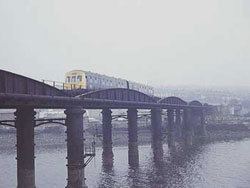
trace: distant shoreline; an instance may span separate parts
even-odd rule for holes
[[[244,125],[207,125],[207,135],[204,139],[205,143],[217,142],[235,140],[241,140],[246,138],[250,138],[250,131],[248,127]],[[35,131],[35,139],[36,147],[43,148],[59,148],[66,147],[66,134],[64,133],[65,129],[64,127],[53,127],[51,130],[49,129],[45,131]],[[10,132],[0,132],[0,149],[15,149],[16,139],[15,129]],[[113,128],[113,147],[120,146],[128,146],[128,133],[126,128]],[[138,145],[146,145],[151,144],[151,133],[149,129],[145,127],[141,127],[138,131]],[[93,139],[93,135],[94,133],[90,131],[85,132],[86,143],[86,147],[90,146]],[[96,147],[102,147],[102,138],[95,137]],[[166,143],[166,138],[163,141],[163,143]],[[163,137],[166,137],[164,134]]]

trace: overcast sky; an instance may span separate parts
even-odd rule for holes
[[[29,76],[38,79],[43,79],[63,80],[65,72],[74,69],[82,69],[151,84],[174,85],[198,85],[202,86],[219,85],[231,85],[250,86],[250,0],[244,0],[69,0],[0,0],[0,68]]]

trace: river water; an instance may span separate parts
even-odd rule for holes
[[[116,188],[137,187],[168,188],[166,187],[185,188],[250,188],[250,139],[246,139],[239,141],[222,142],[212,143],[195,147],[187,152],[180,152],[171,156],[166,145],[164,145],[164,154],[163,163],[159,164],[154,161],[153,153],[150,145],[139,146],[140,160],[140,164],[138,168],[129,168],[127,155],[128,149],[124,146],[113,147],[114,157],[114,164],[113,168],[102,167],[102,149],[97,147],[97,155],[93,161],[86,167],[86,182],[89,188],[104,187]],[[47,144],[57,142],[53,140],[53,137],[49,139],[45,136],[46,144],[40,143],[36,148],[36,184],[38,188],[62,188],[66,186],[66,144],[53,145]],[[4,136],[0,135],[1,146],[0,161],[0,188],[16,188],[16,156],[14,144],[15,140],[14,135],[8,136]]]

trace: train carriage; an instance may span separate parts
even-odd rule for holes
[[[68,90],[77,89],[85,89],[90,91],[92,90],[96,90],[112,88],[124,88],[136,90],[149,95],[153,95],[154,93],[153,87],[148,86],[146,85],[128,81],[124,79],[112,77],[95,73],[89,71],[77,70],[72,70],[74,71],[67,72],[65,75],[65,81],[64,88]]]

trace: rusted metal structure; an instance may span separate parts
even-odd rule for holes
[[[86,109],[102,109],[103,123],[103,157],[106,158],[106,165],[112,165],[113,161],[112,142],[112,109],[127,109],[129,148],[128,154],[129,158],[129,165],[139,165],[139,155],[137,139],[137,129],[138,109],[147,109],[151,110],[151,121],[152,143],[156,160],[159,160],[163,156],[162,141],[162,111],[167,109],[168,119],[168,143],[170,147],[174,147],[175,138],[174,129],[178,125],[179,133],[187,142],[194,136],[192,123],[197,122],[192,120],[192,117],[199,117],[200,122],[196,126],[201,128],[198,134],[205,135],[204,120],[204,112],[209,106],[204,106],[197,101],[188,103],[177,97],[168,97],[160,100],[156,97],[152,97],[138,91],[127,89],[117,88],[88,92],[78,90],[73,95],[41,82],[19,75],[2,70],[0,70],[0,108],[5,109],[16,109],[15,115],[16,119],[11,122],[1,120],[0,124],[15,127],[17,136],[17,170],[18,188],[35,188],[35,183],[34,128],[41,124],[54,122],[67,126],[67,155],[68,181],[67,188],[81,188],[85,187],[84,170],[85,164],[84,159],[89,153],[84,154],[83,117]],[[66,119],[40,120],[35,120],[35,109],[43,109],[41,108],[52,109],[65,109]],[[60,122],[65,120],[65,123]]]

